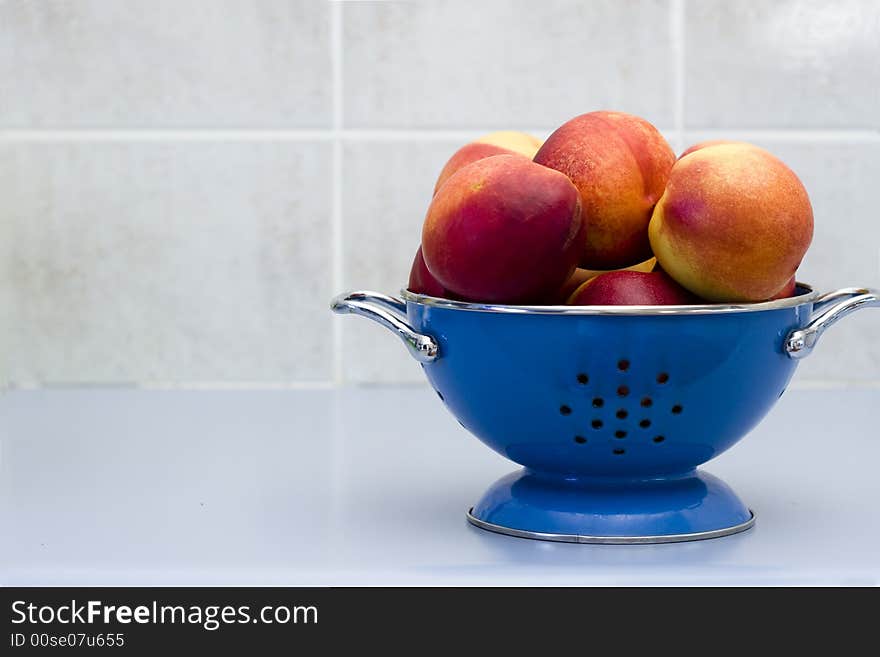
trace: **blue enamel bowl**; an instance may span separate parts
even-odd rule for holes
[[[579,542],[624,543],[674,541],[714,537],[748,529],[755,517],[723,481],[695,469],[738,442],[761,420],[787,388],[799,360],[810,352],[826,327],[858,308],[880,304],[878,292],[854,287],[821,296],[806,285],[799,285],[796,297],[755,304],[672,306],[516,306],[464,303],[404,292],[401,299],[370,292],[356,292],[334,299],[333,311],[365,315],[397,333],[421,365],[439,398],[466,429],[492,449],[524,468],[495,483],[467,514],[470,521],[481,528],[522,537]]]

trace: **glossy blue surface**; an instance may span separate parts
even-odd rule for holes
[[[531,472],[525,469],[510,474],[496,482],[473,508],[472,514],[481,520],[505,527],[542,533],[605,537],[612,536],[647,536],[696,533],[716,530],[744,523],[751,517],[750,511],[723,481],[706,472],[696,472],[685,476],[642,480],[582,478],[567,478]]]
[[[473,510],[480,520],[531,531],[615,536],[692,532],[739,524],[748,510],[722,482],[692,470],[732,446],[759,422],[785,390],[798,363],[783,354],[782,345],[787,333],[808,323],[813,303],[779,309],[719,314],[640,315],[578,315],[494,313],[438,307],[407,300],[407,316],[414,327],[440,341],[440,358],[423,366],[431,385],[462,425],[492,449],[528,469],[495,483]]]

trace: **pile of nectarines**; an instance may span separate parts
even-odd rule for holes
[[[754,302],[794,295],[796,270],[810,243],[814,226],[810,201],[800,180],[785,164],[766,150],[743,142],[713,141],[690,146],[678,159],[662,135],[646,120],[621,112],[599,111],[578,116],[558,128],[544,143],[521,132],[495,132],[460,148],[446,163],[437,180],[410,275],[409,290],[421,294],[476,302],[589,305],[671,305],[716,302]]]

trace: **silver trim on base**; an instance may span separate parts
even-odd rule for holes
[[[750,509],[750,518],[743,523],[729,527],[709,531],[681,534],[634,536],[599,536],[545,533],[510,528],[480,520],[472,514],[473,508],[467,511],[467,520],[476,527],[492,532],[520,538],[559,542],[587,544],[648,544],[669,543],[704,540],[726,536],[742,532],[751,528],[755,522],[755,513]]]

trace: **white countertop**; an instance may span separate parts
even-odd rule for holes
[[[464,512],[495,479],[516,468],[464,432],[427,386],[309,391],[161,391],[114,389],[14,391],[0,397],[0,523],[4,537],[0,551],[0,583],[7,585],[90,584],[196,585],[527,584],[880,584],[880,389],[790,390],[755,432],[705,468],[726,480],[758,515],[755,528],[743,534],[695,543],[641,546],[605,546],[547,543],[495,535],[467,525]]]

